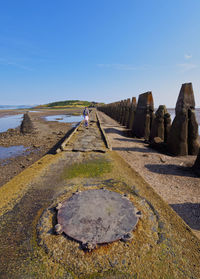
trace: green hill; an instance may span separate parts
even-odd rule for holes
[[[85,101],[75,100],[67,100],[63,101],[59,101],[46,104],[42,105],[40,105],[34,108],[59,108],[76,107],[93,107],[98,105],[100,103],[94,102]]]

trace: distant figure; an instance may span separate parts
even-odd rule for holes
[[[88,127],[89,117],[89,111],[87,107],[86,106],[83,112],[84,120],[85,127]]]

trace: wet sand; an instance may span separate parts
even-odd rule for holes
[[[63,123],[56,121],[46,121],[43,117],[52,115],[73,114],[78,115],[82,114],[82,109],[67,109],[63,110],[47,109],[41,109],[36,112],[29,111],[29,114],[33,123],[34,127],[34,132],[30,134],[21,135],[19,127],[14,129],[10,129],[6,132],[0,133],[0,146],[5,147],[16,146],[21,145],[27,148],[26,151],[19,156],[10,157],[9,159],[0,160],[0,187],[7,182],[16,175],[39,159],[47,153],[54,153],[58,143],[63,141],[70,133],[73,129],[72,123]],[[14,115],[19,114],[23,114],[28,110],[0,110],[0,117]]]

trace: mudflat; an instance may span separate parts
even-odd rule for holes
[[[34,128],[33,133],[27,134],[21,134],[19,127],[0,133],[0,147],[24,146],[27,150],[18,156],[11,156],[7,159],[1,160],[0,163],[0,187],[7,182],[16,175],[39,159],[47,153],[55,152],[56,147],[58,143],[68,136],[73,128],[72,123],[64,123],[56,121],[46,121],[45,118],[46,116],[57,115],[62,115],[66,114],[73,115],[82,115],[82,109],[71,108],[67,109],[39,109],[35,111],[29,111],[29,115],[33,124]],[[22,114],[26,113],[27,110],[0,110],[0,117]]]

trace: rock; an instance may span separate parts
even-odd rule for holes
[[[62,231],[62,226],[60,224],[56,224],[54,229],[55,229],[56,234],[59,234],[57,235],[62,234],[63,230]]]
[[[159,137],[154,137],[153,141],[155,144],[159,144],[163,142],[163,140]]]
[[[149,146],[152,148],[153,148],[159,151],[159,152],[166,153],[167,147],[166,143],[159,137],[155,137],[151,142]]]
[[[160,156],[159,155],[160,162],[165,163],[166,163],[166,160],[164,159]]]
[[[28,113],[25,113],[23,119],[23,120],[20,127],[20,132],[24,134],[28,133],[32,133],[34,129],[33,124],[30,118]]]
[[[186,83],[182,85],[176,105],[176,115],[172,124],[169,134],[168,141],[167,139],[168,150],[171,154],[179,156],[188,155],[196,155],[198,152],[198,124],[196,120],[195,111],[195,103],[193,90],[192,83]]]
[[[62,135],[65,134],[61,131],[60,131],[56,134],[58,135]]]
[[[33,146],[32,144],[33,148],[39,148],[41,146],[33,144]]]
[[[59,147],[56,151],[57,154],[61,152],[62,151]]]

